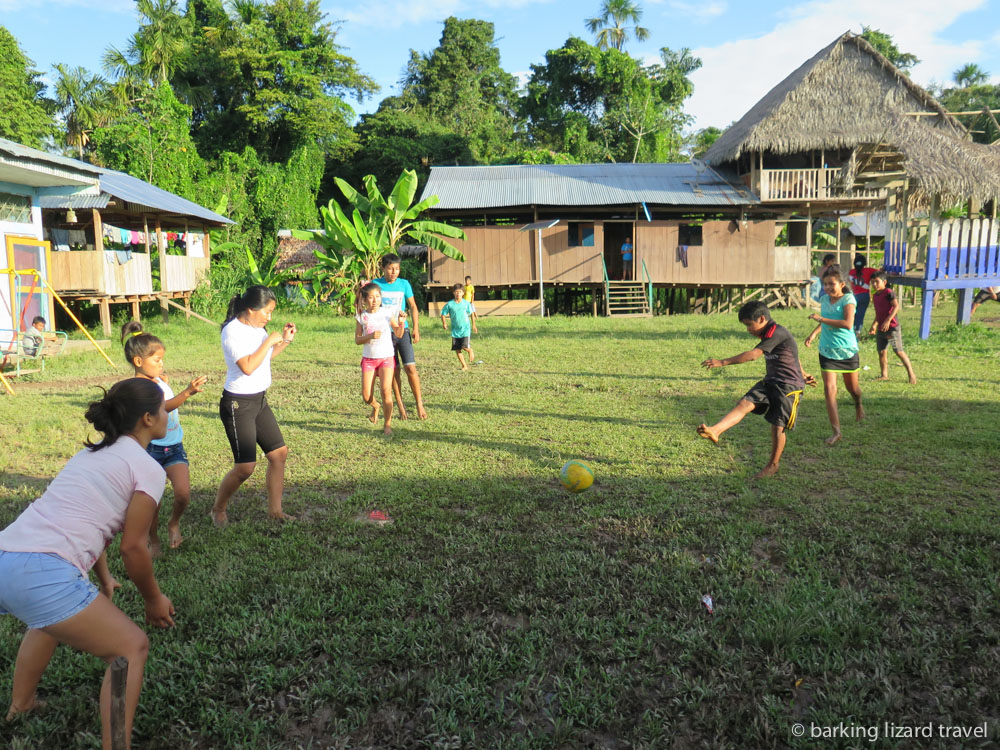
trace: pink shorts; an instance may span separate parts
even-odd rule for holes
[[[363,372],[376,371],[385,368],[391,371],[395,369],[395,365],[394,356],[384,358],[374,358],[362,357],[361,366]]]

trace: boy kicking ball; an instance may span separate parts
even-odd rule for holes
[[[764,356],[766,366],[765,378],[755,384],[721,420],[710,427],[701,423],[696,434],[717,444],[723,433],[740,422],[749,413],[761,414],[771,424],[772,446],[770,461],[753,478],[769,477],[777,472],[786,441],[785,433],[794,427],[800,396],[805,385],[816,386],[815,378],[802,370],[795,339],[789,331],[772,320],[768,306],[762,302],[757,301],[744,304],[738,312],[739,320],[751,335],[761,339],[755,347],[735,356],[724,359],[706,359],[701,365],[707,369],[754,361]]]

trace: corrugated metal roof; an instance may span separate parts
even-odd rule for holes
[[[40,207],[46,209],[101,209],[106,207],[111,197],[106,192],[95,195],[91,194],[79,195],[42,195],[38,200]]]
[[[199,205],[127,174],[112,170],[100,169],[100,187],[102,191],[122,200],[152,209],[182,216],[190,216],[220,224],[230,224],[234,222]]]
[[[96,174],[100,172],[100,168],[90,164],[70,158],[52,154],[5,139],[0,138],[0,151],[5,152],[20,159],[36,161],[57,166],[79,172],[86,172]]]
[[[528,206],[581,206],[634,205],[644,202],[650,205],[693,206],[727,206],[757,204],[759,200],[733,176],[731,183],[717,170],[709,167],[700,173],[689,163],[653,164],[604,163],[576,165],[524,165],[456,167],[433,167],[421,199],[437,194],[441,201],[431,210],[454,209],[477,209]]]

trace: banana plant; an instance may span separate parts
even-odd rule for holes
[[[374,278],[378,275],[383,256],[396,250],[405,238],[432,248],[448,257],[464,262],[463,253],[442,238],[465,239],[464,231],[444,223],[418,219],[421,213],[440,201],[435,195],[413,204],[417,186],[417,176],[413,170],[404,170],[387,197],[378,189],[374,175],[364,176],[365,195],[356,190],[342,179],[336,177],[335,182],[352,209],[349,217],[335,200],[320,209],[323,227],[321,232],[293,230],[293,237],[314,241],[323,247],[327,252],[314,251],[318,261],[338,269],[351,279]]]

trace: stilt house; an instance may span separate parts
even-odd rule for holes
[[[885,209],[887,217],[884,264],[895,284],[915,286],[927,291],[950,288],[961,289],[958,320],[967,322],[972,288],[1000,283],[996,198],[1000,193],[1000,153],[996,148],[973,143],[964,127],[926,91],[914,83],[861,37],[846,33],[827,46],[767,93],[750,111],[723,133],[704,157],[715,168],[733,170],[764,206],[770,206],[784,217]],[[968,219],[941,220],[942,202],[952,203],[968,201]],[[925,293],[921,337],[929,336],[931,295]],[[811,246],[809,220],[797,231],[806,233],[805,243]],[[993,205],[985,216],[978,209],[987,202]]]

